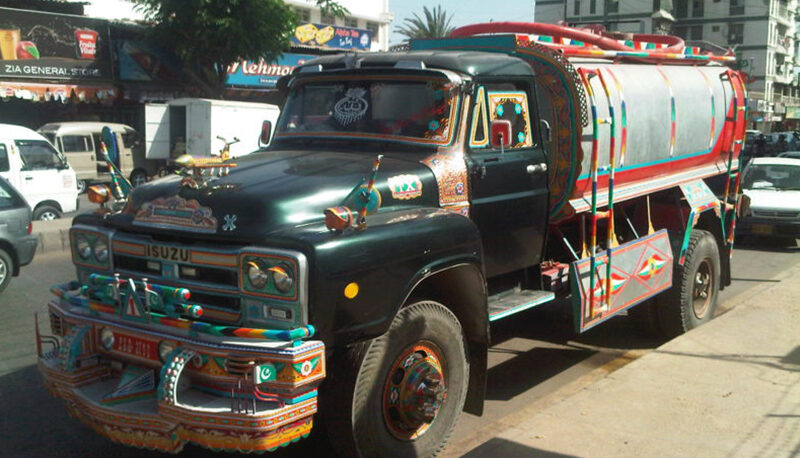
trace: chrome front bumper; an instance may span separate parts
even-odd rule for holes
[[[38,365],[49,392],[65,400],[70,413],[107,438],[128,445],[176,453],[188,442],[216,450],[251,452],[270,451],[309,435],[317,408],[317,387],[325,376],[325,355],[323,342],[311,340],[268,341],[261,338],[202,335],[192,329],[192,320],[179,319],[170,326],[153,322],[131,323],[112,311],[90,306],[90,300],[69,294],[65,286],[53,290],[60,297],[49,304],[51,326],[54,336],[42,336],[37,328]],[[239,335],[276,335],[249,329]]]

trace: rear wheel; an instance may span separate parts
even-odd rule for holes
[[[658,313],[659,328],[666,337],[673,337],[697,327],[709,321],[713,316],[717,303],[720,281],[720,258],[718,245],[713,235],[707,231],[696,229],[691,234],[685,257],[685,264],[677,267],[673,279],[673,288],[659,300]]]
[[[83,194],[86,190],[88,186],[87,181],[85,180],[79,180],[81,179],[77,180],[77,189],[79,194]]]
[[[130,182],[133,187],[137,187],[146,183],[147,181],[147,173],[140,169],[137,169],[132,172],[130,176]]]
[[[13,271],[13,261],[8,253],[2,249],[0,249],[0,293],[7,287],[10,282]]]
[[[49,205],[41,205],[34,210],[33,215],[33,220],[40,220],[44,221],[53,220],[61,218],[62,214],[58,209],[53,206]]]
[[[386,334],[370,341],[354,345],[338,358],[337,367],[326,389],[328,396],[321,404],[328,406],[323,416],[331,441],[344,454],[350,456],[419,457],[436,456],[444,447],[457,421],[465,401],[469,369],[465,343],[460,323],[450,310],[441,304],[431,301],[421,301],[399,310]]]

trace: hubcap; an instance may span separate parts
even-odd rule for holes
[[[77,180],[77,189],[79,193],[81,193],[85,192],[87,185],[86,187],[86,182],[83,180]]]
[[[48,221],[57,219],[57,215],[55,213],[51,212],[48,211],[41,214],[39,219],[44,221]]]
[[[713,289],[713,269],[708,259],[704,259],[698,268],[695,274],[693,290],[693,307],[694,313],[697,318],[703,318],[707,312],[711,304]]]
[[[135,174],[132,179],[132,186],[137,187],[146,183],[146,178],[144,175],[140,174]]]
[[[7,274],[7,267],[4,261],[0,259],[0,284],[1,284],[5,281]]]
[[[383,412],[385,421],[390,432],[397,438],[403,440],[413,440],[425,433],[435,419],[446,397],[446,386],[442,364],[441,352],[433,342],[420,342],[405,350],[395,361],[390,368],[385,385],[383,400]]]

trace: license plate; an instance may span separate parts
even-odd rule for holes
[[[188,263],[190,260],[190,250],[187,248],[183,248],[155,245],[146,245],[146,256],[153,258],[164,260]]]
[[[773,227],[769,225],[763,224],[753,224],[751,228],[751,231],[755,234],[765,235],[772,234],[773,230]]]
[[[140,339],[136,337],[124,334],[115,333],[114,346],[114,350],[130,355],[151,360],[158,360],[158,352],[156,343],[148,340]]]

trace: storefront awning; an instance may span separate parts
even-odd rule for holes
[[[55,101],[65,103],[73,102],[78,103],[82,102],[95,103],[110,103],[117,97],[118,91],[114,86],[108,85],[59,84],[15,82],[0,81],[0,99],[6,100],[11,98],[15,98],[37,102],[46,102]]]

